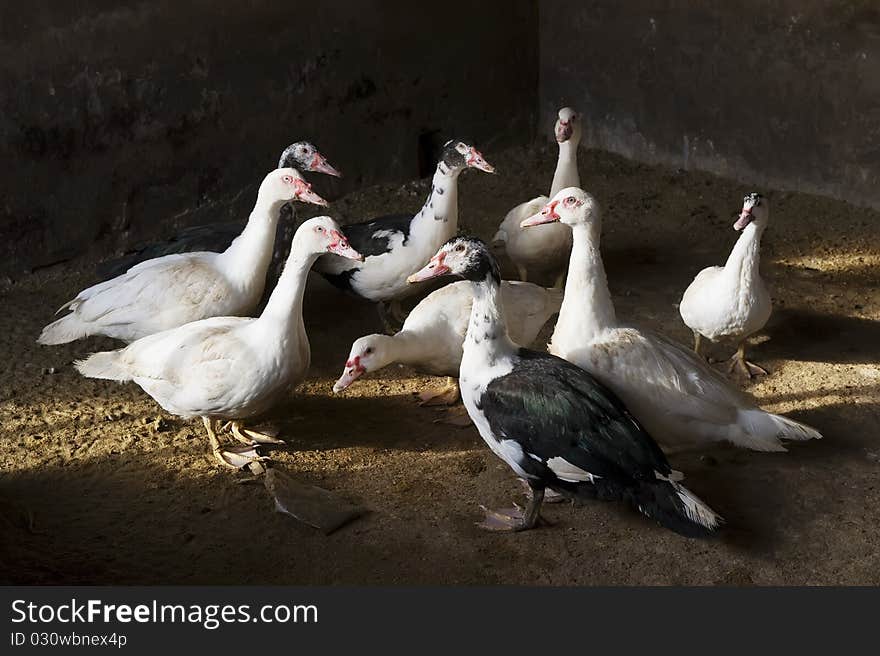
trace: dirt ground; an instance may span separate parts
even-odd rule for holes
[[[434,422],[444,411],[417,406],[412,393],[439,381],[393,365],[335,397],[330,390],[356,337],[380,329],[371,305],[343,295],[313,275],[304,303],[314,362],[308,380],[265,418],[289,441],[289,450],[273,452],[277,463],[302,480],[326,487],[371,509],[369,514],[328,537],[275,511],[263,487],[236,484],[237,475],[213,464],[200,423],[169,417],[137,387],[81,378],[69,363],[83,354],[116,346],[110,339],[91,339],[61,347],[38,347],[33,341],[56,308],[94,280],[94,258],[65,264],[3,284],[0,335],[4,344],[0,382],[0,581],[16,583],[233,584],[682,584],[711,585],[880,584],[880,291],[880,213],[829,199],[762,189],[771,199],[771,222],[763,241],[762,270],[774,294],[774,315],[750,355],[772,373],[746,386],[766,408],[814,425],[826,435],[824,441],[794,445],[787,454],[761,454],[726,448],[672,457],[673,465],[687,474],[689,486],[725,517],[728,524],[714,541],[692,541],[660,528],[627,507],[608,503],[544,506],[551,527],[513,535],[486,534],[475,527],[480,503],[498,507],[523,496],[513,473],[492,455],[472,427],[459,429]],[[675,307],[685,287],[702,267],[723,262],[736,238],[731,226],[747,186],[711,176],[637,164],[601,152],[583,151],[580,162],[583,183],[604,206],[603,252],[619,315],[691,343]],[[469,171],[460,180],[461,229],[488,238],[509,207],[547,190],[556,157],[551,150],[536,148],[484,154],[499,168],[496,177]],[[430,181],[373,187],[337,200],[330,213],[354,218],[419,207]]]

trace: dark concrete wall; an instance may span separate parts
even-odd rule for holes
[[[0,7],[0,155],[5,163],[0,192],[0,272],[18,272],[70,258],[98,242],[108,249],[159,232],[168,224],[204,220],[209,212],[192,212],[261,179],[276,162],[281,148],[293,140],[310,137],[346,175],[343,181],[316,180],[316,188],[331,197],[363,183],[409,178],[421,174],[419,145],[466,134],[488,150],[531,137],[536,124],[537,0],[482,2],[413,3],[393,0],[365,2],[284,0],[214,1],[57,0],[39,3],[3,3]]]
[[[644,161],[705,170],[753,183],[818,193],[880,207],[880,5],[875,1],[801,0],[708,2],[595,0],[584,4],[560,0],[542,0],[540,12],[540,87],[542,126],[546,125],[562,102],[581,108],[589,124],[585,137],[588,145]]]

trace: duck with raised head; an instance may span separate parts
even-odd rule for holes
[[[786,451],[783,441],[817,439],[822,435],[811,427],[783,416],[764,411],[745,393],[735,388],[721,375],[691,350],[657,333],[622,323],[617,318],[608,285],[600,250],[601,219],[599,205],[591,195],[579,188],[568,188],[560,191],[539,213],[523,222],[524,227],[560,221],[573,232],[573,245],[562,306],[549,348],[551,352],[583,368],[612,389],[653,436],[664,446],[679,448],[726,441],[741,447],[762,451]]]
[[[710,535],[723,520],[710,508],[679,482],[681,474],[673,471],[659,446],[612,391],[579,367],[553,355],[524,348],[511,341],[505,323],[498,266],[485,243],[472,237],[456,237],[447,242],[422,270],[410,276],[411,281],[418,282],[449,274],[460,276],[471,283],[474,296],[460,370],[460,388],[465,407],[485,442],[517,475],[527,481],[533,493],[526,508],[488,512],[480,526],[489,530],[518,531],[536,527],[546,488],[573,498],[626,500],[660,524],[683,535],[701,537]]]
[[[274,169],[264,179],[259,189],[256,204],[244,229],[224,252],[198,252],[169,255],[139,263],[120,276],[88,288],[63,305],[58,311],[70,310],[64,317],[44,327],[37,341],[46,345],[62,344],[92,335],[101,335],[131,342],[149,335],[208,317],[246,315],[254,311],[261,299],[272,254],[280,207],[293,200],[327,206],[326,201],[315,193],[296,169]]]
[[[224,221],[187,227],[169,239],[145,245],[131,251],[120,257],[101,262],[97,267],[98,276],[105,279],[121,275],[140,262],[172,254],[204,251],[217,252],[225,250],[242,231],[244,223],[238,219],[233,221]],[[342,175],[310,141],[299,141],[286,146],[279,159],[278,168],[293,168],[301,172],[316,172],[338,177]],[[287,255],[287,251],[296,227],[296,212],[292,203],[285,203],[278,218],[272,263],[270,269],[273,280],[277,279]]]
[[[321,257],[314,269],[337,287],[379,304],[379,312],[386,329],[390,330],[389,309],[396,320],[404,319],[398,301],[418,291],[415,286],[407,285],[406,277],[423,266],[442,244],[457,233],[458,227],[458,179],[462,171],[471,168],[491,173],[495,170],[473,146],[461,140],[451,140],[445,144],[433,178],[430,192],[422,208],[415,214],[400,214],[383,216],[369,221],[342,226],[352,246],[365,256],[364,262],[355,262],[331,256]]]
[[[702,337],[710,340],[733,339],[738,341],[737,352],[729,359],[728,372],[739,371],[747,377],[768,372],[745,358],[746,340],[764,327],[772,312],[771,297],[760,274],[760,241],[769,219],[769,201],[754,191],[744,197],[741,212],[733,228],[742,232],[724,266],[713,266],[702,270],[685,291],[679,307],[680,314],[684,322],[693,332],[695,341],[694,350],[700,355]]]
[[[200,417],[206,429],[214,456],[224,465],[238,467],[243,465],[242,452],[222,449],[216,434],[219,421],[230,421],[234,436],[247,445],[244,453],[256,459],[253,445],[263,442],[276,443],[276,439],[246,428],[242,422],[269,409],[278,398],[303,379],[310,365],[310,348],[302,317],[303,296],[309,270],[320,255],[329,252],[347,258],[360,259],[361,255],[351,248],[337,224],[328,216],[309,219],[296,231],[284,271],[259,318],[226,316],[204,319],[142,338],[120,350],[95,353],[74,365],[86,377],[136,383],[168,412],[184,418]]]
[[[393,335],[373,334],[361,337],[353,343],[342,374],[332,389],[336,393],[347,388],[364,374],[377,371],[393,363],[402,363],[426,373],[448,377],[446,385],[440,389],[425,390],[419,396],[424,404],[453,404],[459,399],[459,390],[456,382],[462,358],[462,348],[470,317],[473,294],[470,282],[458,281],[444,286],[421,300],[409,314],[400,331]],[[511,336],[517,343],[529,345],[533,342],[549,318],[558,312],[562,299],[561,291],[544,288],[530,283],[502,281],[501,292],[507,325]]]
[[[571,247],[571,234],[564,226],[549,224],[528,230],[521,227],[521,222],[537,213],[550,199],[546,196],[539,196],[517,206],[508,212],[493,239],[493,243],[503,243],[509,257],[516,267],[521,281],[527,281],[530,272],[552,272],[557,275],[555,287],[562,287]],[[559,150],[557,163],[550,190],[550,197],[554,196],[560,189],[572,186],[580,186],[577,162],[577,154],[582,132],[581,119],[575,110],[568,106],[559,110],[554,131]]]

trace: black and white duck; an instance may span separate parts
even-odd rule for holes
[[[532,494],[526,509],[488,511],[480,526],[490,530],[517,531],[533,528],[537,523],[546,488],[570,497],[625,500],[664,526],[683,535],[701,537],[710,535],[723,520],[708,506],[678,482],[682,475],[673,471],[659,446],[611,390],[579,367],[553,355],[522,348],[509,339],[500,298],[500,277],[498,265],[485,243],[472,237],[456,237],[445,243],[423,269],[409,277],[416,283],[451,273],[472,282],[474,297],[460,371],[461,394],[468,413],[491,450],[531,486]]]
[[[433,178],[430,192],[422,208],[415,214],[399,214],[383,216],[364,222],[346,225],[343,229],[353,247],[365,256],[363,263],[332,256],[324,256],[315,264],[315,270],[337,287],[379,304],[380,317],[389,330],[388,309],[396,320],[404,319],[398,301],[418,291],[415,286],[406,284],[406,277],[421,268],[444,242],[456,234],[458,229],[458,178],[462,171],[472,168],[493,174],[494,169],[474,147],[460,140],[452,140],[445,144]]]

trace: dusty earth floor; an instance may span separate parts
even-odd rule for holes
[[[788,454],[759,454],[724,448],[673,457],[673,465],[687,473],[689,485],[729,521],[716,541],[691,541],[666,532],[625,506],[605,503],[544,506],[552,527],[514,535],[486,534],[475,527],[479,503],[501,506],[523,495],[512,473],[487,450],[475,430],[434,423],[443,411],[417,406],[412,393],[437,381],[394,366],[334,397],[330,391],[354,338],[380,328],[372,306],[345,296],[313,276],[306,297],[306,323],[312,339],[313,365],[308,381],[266,417],[290,442],[290,450],[274,452],[277,463],[303,480],[329,488],[372,509],[370,514],[327,537],[275,511],[262,487],[235,484],[236,476],[211,461],[201,425],[169,417],[135,386],[82,379],[69,364],[78,356],[115,345],[100,338],[55,348],[38,347],[33,340],[58,306],[94,280],[94,259],[69,263],[6,283],[2,291],[0,405],[0,581],[20,583],[306,583],[733,584],[880,584],[880,291],[880,214],[827,199],[766,190],[772,202],[771,224],[764,238],[763,271],[773,291],[775,313],[751,355],[772,374],[747,386],[763,406],[817,426],[826,439],[793,446]],[[701,267],[723,262],[737,236],[731,226],[746,186],[708,175],[644,166],[598,152],[581,152],[582,179],[605,208],[603,252],[619,315],[691,343],[675,307],[682,291]],[[464,173],[460,187],[461,227],[488,238],[507,209],[545,190],[553,173],[554,153],[539,148],[486,154],[501,174]],[[429,180],[367,189],[334,202],[332,213],[353,218],[419,207]]]

